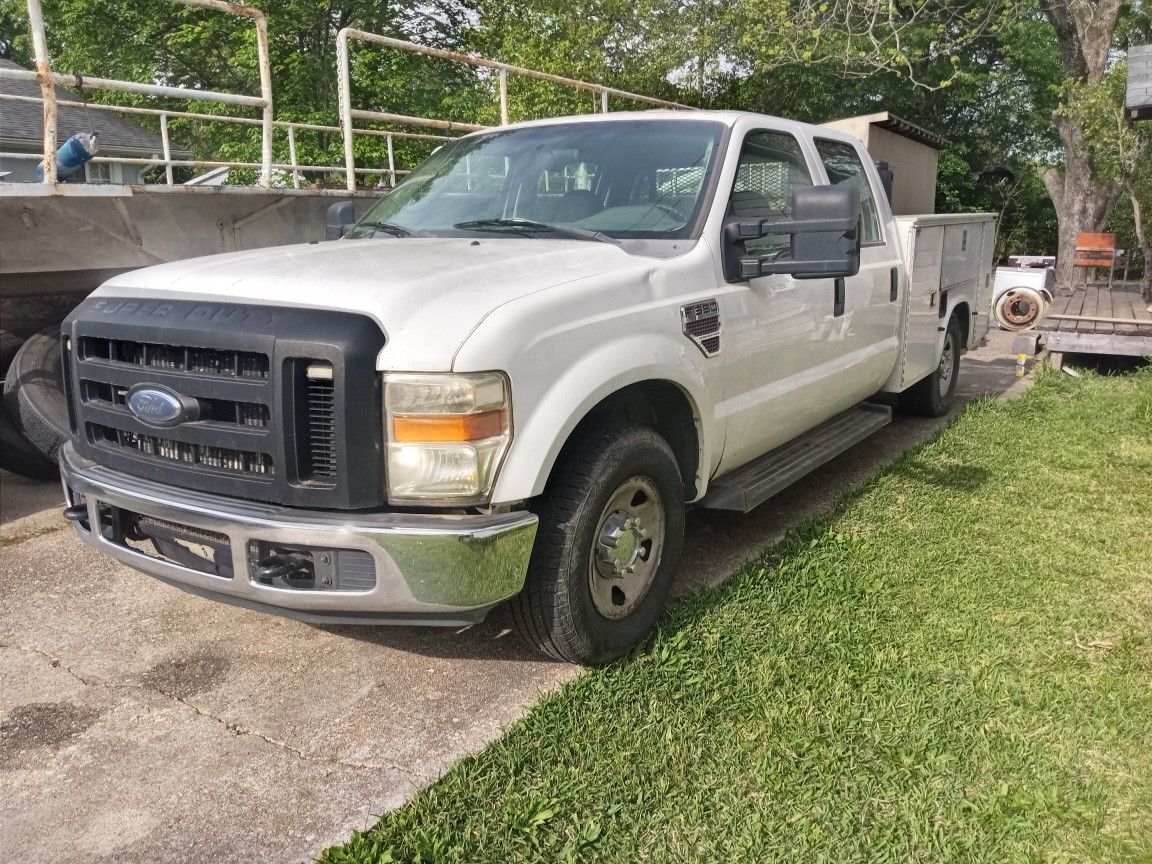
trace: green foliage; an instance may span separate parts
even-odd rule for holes
[[[510,63],[670,100],[702,104],[701,94],[670,83],[677,69],[695,61],[696,50],[709,51],[710,30],[694,31],[694,24],[706,16],[707,10],[726,6],[714,0],[681,4],[660,0],[571,0],[476,0],[477,24],[469,38],[469,46],[478,53]],[[510,114],[512,121],[562,113],[586,113],[600,109],[598,94],[564,88],[511,75],[509,83]],[[613,97],[612,109],[634,109],[646,106]]]
[[[898,7],[885,0],[743,0],[741,6],[741,49],[748,53],[753,68],[764,73],[799,62],[832,67],[842,78],[869,77],[878,73],[897,72],[905,83],[923,90],[947,89],[955,83],[960,60],[1033,9],[1026,0],[937,0]]]
[[[1118,235],[1118,246],[1129,249],[1152,246],[1152,230],[1147,223],[1152,217],[1152,126],[1147,123],[1128,123],[1124,111],[1127,65],[1122,61],[1113,66],[1098,83],[1069,82],[1062,112],[1079,124],[1084,134],[1084,141],[1098,178],[1121,192],[1119,205],[1113,210],[1110,226]]]
[[[1049,117],[1058,103],[1063,77],[1058,65],[1054,35],[1048,23],[1034,15],[1007,22],[976,40],[961,55],[926,55],[914,62],[917,77],[949,80],[949,88],[932,92],[910,86],[907,75],[897,69],[877,70],[867,76],[844,76],[842,70],[830,64],[796,63],[779,65],[762,74],[755,73],[732,80],[720,103],[817,123],[851,115],[888,111],[947,138],[950,144],[940,154],[936,202],[939,211],[990,211],[1002,214],[998,255],[1055,250],[1056,217],[1041,178],[1042,167],[1059,146]],[[989,172],[1007,179],[989,182]]]

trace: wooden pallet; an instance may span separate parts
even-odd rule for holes
[[[1044,318],[1034,328],[1043,335],[1046,348],[1052,353],[1085,353],[1124,356],[1152,356],[1152,313],[1147,302],[1141,299],[1138,283],[1133,282],[1111,284],[1091,283],[1058,293]]]

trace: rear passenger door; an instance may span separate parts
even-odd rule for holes
[[[861,146],[835,139],[816,137],[814,143],[827,184],[854,186],[860,195],[861,262],[858,274],[843,280],[837,287],[837,321],[833,329],[843,370],[838,379],[839,389],[844,390],[842,407],[846,408],[877,391],[890,375],[898,355],[898,331],[904,286],[900,284],[898,238],[889,235],[892,222],[888,204],[871,160]]]

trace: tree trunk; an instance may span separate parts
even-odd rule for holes
[[[1058,251],[1056,273],[1057,288],[1067,289],[1074,284],[1076,275],[1075,258],[1076,237],[1080,232],[1098,232],[1109,208],[1111,188],[1097,179],[1091,160],[1081,146],[1082,132],[1078,125],[1063,117],[1058,117],[1056,123],[1065,152],[1065,164],[1063,168],[1051,168],[1044,174],[1044,182],[1055,207],[1058,220]]]
[[[1141,247],[1144,265],[1144,271],[1140,285],[1142,299],[1146,302],[1150,304],[1149,308],[1152,309],[1152,246],[1145,245]]]
[[[1044,173],[1044,181],[1057,213],[1059,233],[1056,279],[1058,287],[1066,288],[1073,284],[1076,234],[1099,231],[1108,211],[1112,188],[1098,179],[1090,156],[1082,145],[1083,131],[1079,124],[1058,112],[1054,121],[1064,148],[1065,162],[1063,169],[1053,168]],[[1043,0],[1042,7],[1056,33],[1063,70],[1070,80],[1099,83],[1107,68],[1107,59],[1123,0]]]
[[[1144,221],[1140,199],[1135,190],[1129,187],[1129,195],[1133,211],[1135,235],[1143,257],[1144,269],[1141,284],[1141,296],[1145,302],[1152,303],[1152,246],[1149,242]]]

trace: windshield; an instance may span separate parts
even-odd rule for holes
[[[711,121],[652,120],[565,123],[545,126],[497,130],[452,141],[433,154],[371,210],[350,233],[350,237],[393,236],[559,236],[592,239],[618,238],[679,239],[691,236],[714,166],[724,126]]]

